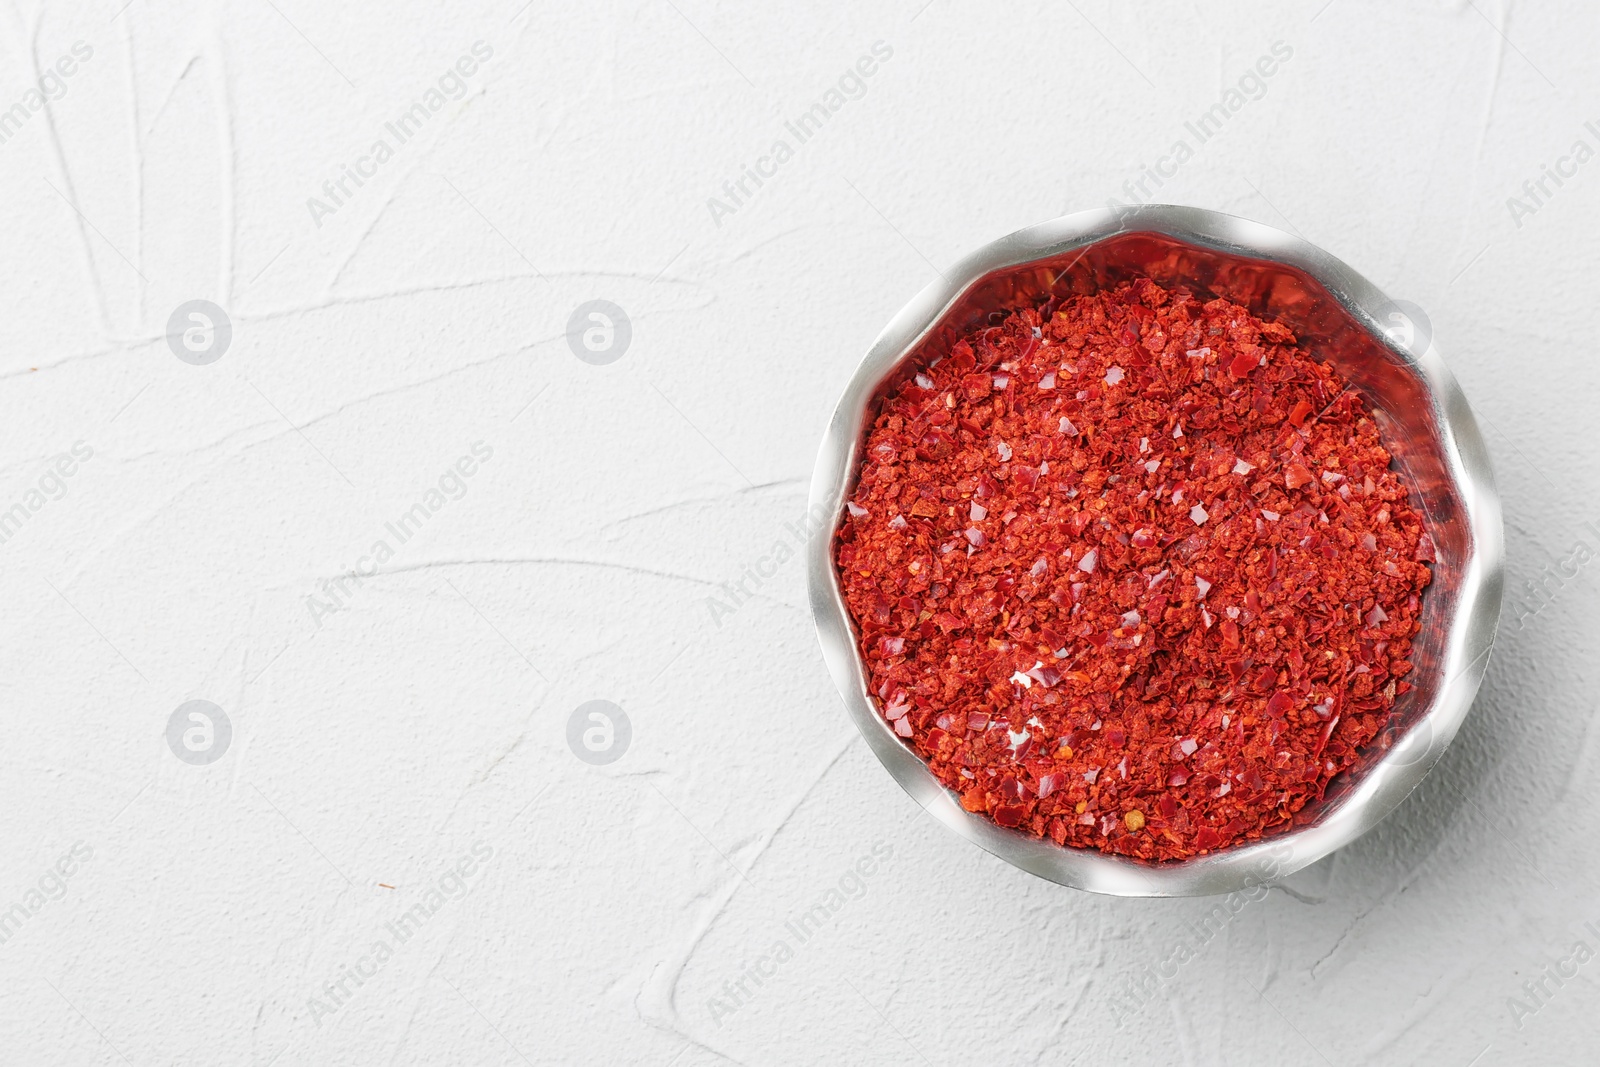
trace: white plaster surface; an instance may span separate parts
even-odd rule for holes
[[[1571,548],[1600,545],[1595,320],[1600,161],[1589,160],[1516,217],[1506,201],[1582,142],[1600,149],[1599,10],[1576,2],[1299,0],[1289,3],[799,3],[291,0],[10,0],[0,11],[0,109],[23,105],[0,149],[0,506],[26,515],[0,546],[0,909],[16,905],[0,953],[0,1063],[29,1065],[570,1064],[1580,1064],[1597,1059],[1600,961],[1533,997],[1522,985],[1600,938],[1595,573]],[[1044,883],[975,849],[923,816],[854,736],[816,650],[798,559],[785,559],[736,611],[715,618],[707,600],[794,537],[821,428],[857,359],[887,319],[945,263],[1003,233],[1125,192],[1279,40],[1293,55],[1150,199],[1212,207],[1297,231],[1421,307],[1485,427],[1506,505],[1510,592],[1499,645],[1469,725],[1427,782],[1375,831],[1245,907],[1138,1007],[1126,990],[1169,957],[1215,902],[1104,899]],[[190,699],[214,701],[232,722],[228,751],[204,767],[180,762],[164,739],[169,715]],[[625,308],[633,340],[615,363],[580,362],[563,336],[573,309],[594,298]],[[232,344],[206,367],[179,361],[164,336],[173,309],[198,298],[227,310]],[[625,708],[633,741],[609,766],[580,762],[565,740],[573,709],[596,698]],[[475,846],[493,855],[379,966],[373,945]],[[893,52],[806,144],[785,129],[880,40]],[[403,146],[386,129],[481,40],[493,53]],[[493,453],[404,545],[386,530],[479,441]],[[706,201],[784,138],[794,151],[737,211],[715,218]],[[395,154],[319,219],[306,203],[382,136]],[[395,553],[320,616],[308,604],[382,539]],[[43,110],[26,93],[79,40],[93,51]],[[841,887],[857,891],[803,944],[784,924]],[[78,441],[93,455],[58,484],[49,472]],[[1567,559],[1537,611],[1523,586]],[[336,998],[324,987],[357,966],[371,975]]]

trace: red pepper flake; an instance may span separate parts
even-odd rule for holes
[[[1250,346],[1250,350],[1242,350],[1229,362],[1229,373],[1236,377],[1245,377],[1261,363],[1259,352],[1254,350],[1254,346]]]
[[[1010,312],[883,390],[834,557],[867,672],[885,718],[969,811],[1055,844],[1160,860],[1177,860],[1282,832],[1385,726],[1411,666],[1411,645],[1435,551],[1362,396],[1299,345],[1291,331],[1221,299],[1205,302],[1142,279],[1094,295],[1062,297]]]

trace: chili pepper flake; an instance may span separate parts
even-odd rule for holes
[[[1142,280],[1013,311],[883,389],[834,557],[869,679],[887,721],[969,811],[1055,844],[1160,860],[1182,859],[1281,832],[1381,730],[1408,684],[1412,640],[1436,552],[1362,396],[1282,325],[1253,318],[1244,308]]]

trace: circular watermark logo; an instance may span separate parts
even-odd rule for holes
[[[606,765],[614,762],[624,755],[631,743],[631,723],[623,709],[615,703],[604,700],[591,700],[579,706],[569,717],[566,732],[568,746],[579,759],[592,765]]]
[[[206,765],[220,759],[231,745],[231,723],[227,715],[217,704],[197,698],[183,703],[170,715],[165,734],[169,747],[177,758],[190,765]]]
[[[192,365],[201,366],[217,362],[231,345],[232,329],[230,318],[220,306],[208,300],[196,299],[181,304],[172,312],[167,325],[166,340],[173,353],[181,360]]]
[[[1389,739],[1386,746],[1389,750],[1386,760],[1397,766],[1404,767],[1413,765],[1428,757],[1433,747],[1434,733],[1431,721],[1423,719],[1407,729],[1392,726],[1389,731]]]
[[[1419,306],[1408,301],[1386,301],[1378,310],[1377,317],[1380,328],[1392,343],[1418,357],[1426,353],[1430,347],[1432,336],[1431,320]]]
[[[631,342],[631,321],[621,307],[606,300],[594,299],[579,305],[570,316],[566,332],[567,342],[574,355],[581,360],[592,365],[605,365],[616,361],[624,355]]]

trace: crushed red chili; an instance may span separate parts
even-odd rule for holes
[[[1061,297],[1005,314],[882,391],[834,555],[871,683],[885,718],[970,812],[1055,843],[1159,860],[1181,859],[1282,831],[1379,732],[1403,692],[1433,549],[1363,398],[1332,368],[1299,347],[1291,330],[1220,298],[1206,302],[1142,279],[1091,295]]]

